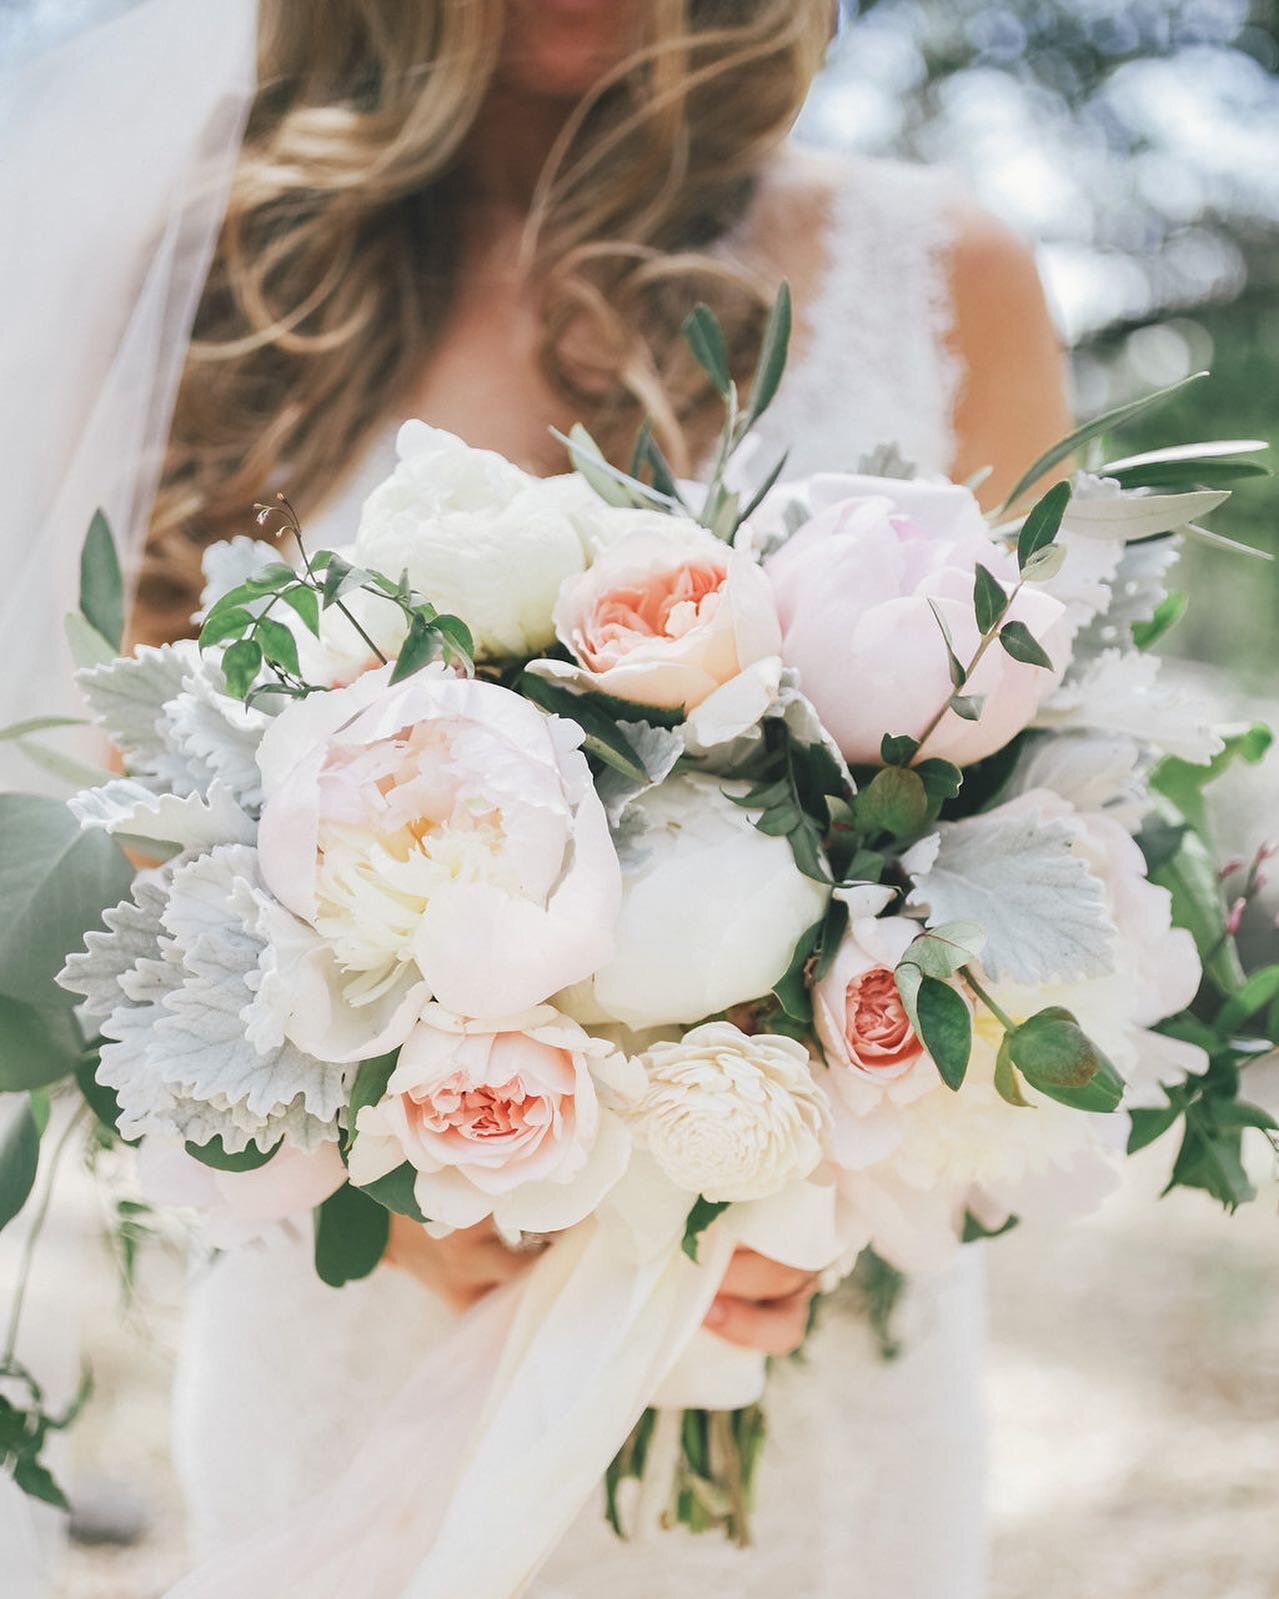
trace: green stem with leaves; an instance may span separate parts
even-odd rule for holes
[[[45,1189],[24,1242],[18,1278],[11,1306],[3,1354],[0,1358],[0,1364],[8,1368],[15,1359],[17,1341],[37,1243],[47,1220],[56,1181],[57,1171],[64,1152],[87,1111],[87,1105],[81,1103],[69,1118],[55,1145],[49,1164]]]

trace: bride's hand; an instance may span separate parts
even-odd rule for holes
[[[385,1262],[408,1272],[456,1309],[466,1309],[490,1291],[526,1269],[532,1256],[509,1251],[501,1242],[489,1221],[439,1239],[431,1238],[419,1224],[405,1216],[393,1215]]]
[[[705,1325],[726,1341],[776,1355],[790,1353],[801,1345],[807,1327],[809,1305],[817,1286],[817,1275],[779,1264],[747,1249],[738,1248],[706,1318]]]

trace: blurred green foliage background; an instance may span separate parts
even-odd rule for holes
[[[954,168],[977,198],[1037,241],[1048,292],[1071,352],[1077,410],[1085,416],[1205,366],[1213,376],[1116,441],[1125,452],[1183,440],[1247,437],[1268,440],[1279,464],[1279,0],[866,0],[845,4],[831,60],[801,120],[800,136],[823,146],[939,162]],[[1192,594],[1188,614],[1168,638],[1164,650],[1227,668],[1238,685],[1263,695],[1279,691],[1279,562],[1262,564],[1195,544],[1186,550],[1176,584]],[[1215,529],[1279,555],[1279,487],[1262,478],[1242,486],[1211,521]]]

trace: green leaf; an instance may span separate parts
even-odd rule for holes
[[[1030,1103],[1023,1097],[1016,1069],[1012,1059],[1009,1036],[1006,1032],[998,1049],[993,1081],[996,1091],[1001,1099],[1010,1105],[1019,1108],[1031,1108]]]
[[[1263,452],[1269,448],[1267,441],[1256,439],[1204,441],[1167,447],[1128,456],[1106,463],[1097,469],[1099,476],[1113,476],[1118,472],[1149,464],[1179,463],[1185,461],[1198,462],[1227,459],[1241,455]]]
[[[104,512],[98,508],[93,516],[81,551],[79,601],[80,612],[97,633],[118,653],[124,631],[125,611],[122,574],[114,540]]]
[[[738,527],[753,515],[780,478],[789,458],[788,449],[778,459],[757,487],[748,502],[737,514]]]
[[[442,638],[446,659],[459,661],[469,669],[473,666],[474,652],[474,640],[470,629],[460,617],[442,612],[436,616],[434,626]]]
[[[1152,1144],[1175,1124],[1184,1112],[1184,1102],[1175,1098],[1167,1106],[1134,1108],[1129,1114],[1131,1124],[1126,1153],[1132,1155]]]
[[[688,1214],[681,1246],[684,1253],[693,1261],[697,1262],[700,1234],[729,1206],[727,1201],[712,1202],[699,1195]]]
[[[960,768],[951,762],[941,758],[929,758],[914,765],[913,770],[923,783],[930,801],[930,808],[937,807],[945,800],[957,796],[963,784],[963,774]]]
[[[375,1269],[385,1252],[390,1230],[390,1215],[387,1208],[347,1182],[316,1210],[314,1260],[317,1274],[323,1282],[334,1287],[366,1277]]]
[[[951,632],[942,613],[934,600],[930,597],[927,602],[943,638],[947,656],[949,673],[953,687],[957,690],[962,689],[966,680],[966,670],[956,653]]]
[[[550,430],[553,437],[566,446],[573,468],[605,503],[622,508],[655,508],[667,512],[677,507],[677,502],[670,496],[622,471],[607,461],[599,447],[584,427],[576,423],[567,435],[554,428]]]
[[[848,904],[842,899],[832,896],[821,926],[818,958],[813,969],[813,981],[820,981],[831,969],[848,925],[850,914]]]
[[[88,764],[34,739],[20,738],[15,741],[17,749],[37,767],[77,790],[101,786],[118,774],[101,767]]]
[[[1052,1099],[1081,1110],[1105,1112],[1116,1110],[1122,1098],[1124,1082],[1115,1068],[1083,1031],[1073,1014],[1061,1006],[1051,1006],[1034,1014],[1006,1036],[1011,1059],[1032,1086]]]
[[[920,934],[908,947],[902,959],[919,968],[927,976],[943,980],[951,977],[965,965],[979,957],[986,942],[985,930],[977,923],[956,921],[938,926]]]
[[[221,666],[228,693],[233,698],[244,699],[256,679],[262,664],[262,649],[254,639],[242,638],[231,644],[223,655]]]
[[[1030,632],[1025,623],[1014,620],[1004,624],[999,633],[999,641],[1004,650],[1013,658],[1023,663],[1050,670],[1053,664],[1050,658]]]
[[[1138,650],[1147,651],[1179,621],[1187,609],[1188,597],[1184,592],[1172,591],[1165,595],[1149,620],[1133,622],[1131,626],[1131,633],[1134,645]]]
[[[647,771],[617,723],[589,696],[580,695],[526,671],[519,680],[519,692],[543,709],[577,723],[585,733],[584,746],[587,752],[637,783],[648,784]]]
[[[1055,576],[1065,563],[1066,551],[1062,545],[1053,543],[1038,550],[1029,557],[1021,574],[1025,581],[1045,582]]]
[[[229,606],[224,609],[220,606],[211,610],[199,634],[198,643],[202,650],[228,639],[241,637],[254,623],[254,614],[242,606]]]
[[[888,765],[879,770],[869,784],[858,793],[853,801],[853,812],[858,827],[869,837],[885,831],[898,839],[910,836],[922,827],[927,817],[929,801],[923,780],[914,769]]]
[[[16,1091],[40,1088],[60,1080],[74,1071],[81,1057],[82,1041],[72,1010],[69,996],[46,1007],[37,1007],[0,994],[0,1091]]]
[[[1011,1215],[1001,1226],[989,1229],[970,1209],[965,1215],[960,1241],[967,1245],[981,1240],[997,1238],[1009,1232],[1019,1225],[1020,1218]]]
[[[38,1169],[40,1135],[32,1108],[28,1100],[14,1097],[4,1107],[4,1120],[0,1130],[0,1230],[6,1227],[22,1210],[34,1186]]]
[[[967,696],[953,693],[948,702],[949,708],[962,719],[971,722],[978,722],[982,713],[988,696],[982,695]]]
[[[318,638],[320,633],[320,599],[316,591],[306,583],[299,582],[280,591],[280,599],[297,614],[310,633]]]
[[[47,1468],[32,1456],[23,1454],[15,1462],[13,1468],[13,1478],[16,1485],[29,1497],[51,1505],[65,1512],[69,1512],[71,1507],[65,1494]]]
[[[721,396],[727,399],[732,389],[732,381],[724,339],[718,320],[707,304],[699,302],[687,316],[682,326],[682,333],[693,354]]]
[[[965,1077],[971,1052],[972,1031],[971,1016],[967,1003],[953,986],[925,974],[920,981],[915,999],[919,1036],[945,1082],[954,1091],[960,1087]]]
[[[1241,986],[1245,979],[1234,941],[1225,934],[1226,908],[1216,867],[1200,835],[1192,829],[1185,834],[1180,847],[1172,858],[1149,871],[1149,880],[1170,892],[1173,924],[1190,931],[1207,975],[1227,994]]]
[[[90,725],[85,718],[56,716],[40,716],[11,724],[0,730],[0,742],[22,739],[36,733],[70,727],[82,727]]]
[[[77,611],[68,613],[64,620],[64,630],[73,660],[78,668],[87,668],[111,662],[117,657],[117,650]]]
[[[1273,733],[1264,723],[1256,722],[1247,727],[1223,732],[1223,748],[1205,764],[1193,764],[1178,757],[1169,756],[1160,761],[1150,773],[1149,786],[1171,802],[1201,838],[1207,841],[1210,832],[1203,789],[1219,778],[1238,760],[1255,766],[1265,757],[1273,741]]]
[[[370,1196],[389,1211],[406,1216],[420,1224],[428,1221],[417,1203],[414,1190],[417,1172],[410,1162],[405,1161],[393,1171],[370,1183],[361,1185],[360,1191]]]
[[[883,765],[908,765],[918,751],[919,741],[910,735],[893,735],[885,734],[881,740],[880,754]]]
[[[1258,462],[1220,460],[1212,457],[1201,457],[1175,461],[1157,462],[1107,469],[1105,476],[1114,478],[1126,490],[1147,487],[1174,489],[1188,487],[1218,488],[1234,482],[1271,476],[1270,468]]]
[[[431,663],[439,655],[440,637],[434,625],[427,622],[420,614],[414,614],[408,633],[402,645],[390,678],[390,685],[403,681]]]
[[[347,1114],[347,1148],[351,1146],[357,1133],[359,1111],[364,1107],[378,1104],[385,1096],[388,1082],[395,1068],[399,1053],[397,1049],[378,1057],[368,1059],[360,1064],[352,1087]]]
[[[974,593],[974,607],[976,622],[979,631],[983,636],[992,630],[1008,607],[1008,596],[1002,585],[984,565],[978,563],[975,570]]]
[[[35,795],[0,794],[0,904],[5,908],[0,927],[0,993],[40,1011],[71,1007],[72,1000],[54,981],[68,953],[81,948],[86,931],[102,926],[102,912],[127,896],[134,872],[114,842],[100,831],[83,831],[63,802]]]
[[[818,949],[824,925],[824,917],[810,926],[802,933],[795,946],[786,970],[773,986],[772,991],[787,1015],[803,1025],[811,1024],[813,1016],[812,1004],[807,977],[807,966]]]
[[[918,993],[923,980],[923,972],[907,959],[903,959],[894,970],[894,980],[909,1020],[914,1031],[919,1035],[920,1029],[917,1008]]]
[[[1056,537],[1072,493],[1070,481],[1063,480],[1054,485],[1038,500],[1027,515],[1018,535],[1017,550],[1018,565],[1023,574],[1032,558],[1052,543]]]
[[[348,562],[335,552],[330,552],[329,560],[323,574],[322,608],[327,609],[352,592],[359,588],[372,577],[367,571]]]
[[[252,1142],[239,1152],[227,1152],[221,1136],[217,1136],[202,1146],[188,1140],[184,1146],[187,1154],[201,1163],[213,1169],[225,1172],[247,1172],[262,1168],[277,1154],[283,1143],[282,1138],[265,1152]]]
[[[294,677],[301,676],[296,638],[285,624],[271,618],[263,617],[256,623],[256,637],[265,658]]]
[[[76,1083],[82,1097],[101,1125],[118,1137],[120,1112],[118,1097],[114,1089],[96,1079],[97,1051],[81,1059],[74,1072]],[[136,1144],[139,1140],[123,1140],[127,1143]]]
[[[1245,1101],[1214,1099],[1212,1103],[1213,1120],[1220,1126],[1233,1129],[1252,1128],[1268,1132],[1279,1131],[1279,1121],[1262,1107]]]
[[[782,279],[761,340],[760,353],[751,387],[747,418],[749,427],[765,412],[775,396],[785,368],[793,322],[792,299],[788,280]]]
[[[1014,505],[1028,489],[1054,468],[1073,455],[1085,444],[1108,433],[1141,415],[1163,404],[1186,387],[1209,375],[1205,371],[1200,371],[1152,393],[1101,414],[1077,428],[1035,460],[1014,486],[1004,503],[1005,507]]]
[[[1279,962],[1254,971],[1240,988],[1230,996],[1217,1018],[1217,1026],[1220,1033],[1229,1035],[1279,996]]]
[[[1183,1137],[1167,1186],[1168,1190],[1178,1186],[1203,1189],[1230,1210],[1255,1198],[1256,1191],[1242,1163],[1242,1129],[1217,1129],[1209,1119],[1203,1105],[1189,1107],[1187,1112]]]

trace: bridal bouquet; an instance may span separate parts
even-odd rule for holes
[[[20,1099],[0,1153],[4,1221],[31,1190],[51,1089],[73,1086],[106,1135],[133,1145],[150,1202],[200,1209],[217,1248],[313,1224],[316,1272],[337,1286],[377,1267],[394,1212],[440,1234],[489,1220],[508,1244],[547,1240],[495,1366],[514,1369],[578,1293],[591,1340],[569,1385],[592,1400],[599,1424],[569,1483],[604,1476],[614,1525],[628,1524],[624,1478],[639,1478],[650,1516],[746,1535],[764,1362],[697,1329],[735,1245],[837,1280],[861,1259],[909,1273],[1036,1214],[1087,1209],[1113,1186],[1124,1155],[1177,1128],[1172,1180],[1235,1206],[1253,1196],[1243,1139],[1277,1124],[1240,1094],[1241,1069],[1277,1036],[1279,965],[1245,974],[1232,937],[1262,862],[1224,880],[1211,858],[1202,790],[1232,761],[1265,753],[1265,729],[1214,731],[1159,681],[1151,647],[1185,603],[1165,586],[1180,535],[1197,537],[1256,445],[1213,443],[1106,461],[1095,441],[1164,394],[1099,419],[1032,464],[998,513],[984,516],[969,486],[919,477],[888,451],[849,474],[787,480],[783,459],[747,494],[742,444],[777,389],[790,325],[782,292],[748,398],[739,398],[714,318],[698,307],[685,331],[727,411],[708,486],[678,482],[646,427],[624,472],[574,429],[571,474],[545,482],[418,421],[400,430],[398,467],[370,497],[349,547],[313,551],[286,500],[259,507],[260,528],[287,538],[287,562],[259,537],[212,547],[197,639],[118,656],[124,605],[109,532],[98,520],[84,549],[79,686],[123,764],[67,801],[0,797],[7,930],[0,939],[0,1084]],[[57,1499],[39,1450],[54,1425],[10,1341],[4,1373],[28,1383],[26,1401],[0,1399],[0,1443],[24,1488]],[[438,1455],[439,1518],[423,1560],[468,1521]],[[38,722],[9,731],[40,755]]]

